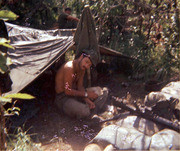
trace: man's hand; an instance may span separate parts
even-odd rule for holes
[[[98,98],[98,96],[95,92],[91,91],[87,91],[88,95],[88,98],[93,100],[97,98]]]
[[[86,98],[86,100],[85,100],[88,105],[90,109],[94,109],[95,107],[95,105],[90,99]]]

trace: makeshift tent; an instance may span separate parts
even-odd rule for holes
[[[13,63],[10,67],[10,76],[13,83],[12,84],[12,90],[8,93],[16,93],[20,91],[26,86],[39,76],[42,73],[58,59],[74,44],[72,34],[71,35],[69,34],[73,32],[69,32],[61,30],[49,30],[47,31],[34,29],[6,23],[8,33],[11,43],[10,43],[15,49],[16,50],[10,49],[8,49],[8,54],[10,58],[11,58]]]
[[[99,52],[106,55],[116,56],[128,58],[129,57],[124,56],[120,53],[111,49],[101,46],[97,46],[97,40],[95,37],[95,28],[89,8],[85,7],[82,17],[80,21],[80,24],[73,41],[73,30],[59,30],[61,29],[53,30],[41,30],[24,27],[7,23],[6,24],[7,29],[10,41],[10,44],[16,49],[8,49],[8,54],[11,59],[13,63],[10,67],[10,77],[12,81],[12,89],[9,93],[16,93],[20,91],[24,88],[39,76],[45,71],[63,55],[70,47],[74,46],[74,40],[76,43],[74,49],[77,50],[77,55],[82,49],[86,48],[90,49],[94,49],[97,54],[97,63],[100,59],[100,55]],[[87,34],[90,35],[86,40],[86,42],[83,41]],[[91,27],[84,27],[83,25]],[[87,20],[89,17],[90,21]],[[82,31],[84,35],[81,34]]]

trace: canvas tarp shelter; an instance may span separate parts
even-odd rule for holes
[[[74,45],[73,39],[73,35],[71,30],[59,30],[61,29],[53,30],[41,30],[25,27],[20,26],[8,23],[6,23],[8,34],[10,40],[10,44],[16,49],[8,49],[8,54],[11,59],[13,63],[10,67],[10,75],[12,82],[12,90],[8,93],[16,93],[20,91],[24,88],[34,80],[61,57],[68,49]],[[120,53],[116,51],[99,45],[99,49],[101,54],[113,56],[118,56],[124,58],[127,56],[124,56]]]
[[[74,44],[73,39],[72,32],[69,32],[65,30],[46,30],[48,31],[34,29],[6,23],[6,25],[10,41],[10,44],[16,49],[8,49],[8,54],[10,58],[11,58],[13,63],[10,67],[10,77],[13,83],[12,84],[12,89],[10,93],[16,93],[20,91],[35,79],[42,73],[57,60]]]
[[[77,33],[73,41],[73,30],[64,29],[64,30],[60,29],[54,30],[41,30],[25,27],[20,26],[8,23],[6,23],[8,34],[10,40],[10,44],[16,49],[8,49],[8,54],[11,59],[13,63],[10,67],[10,77],[12,81],[12,89],[9,93],[16,93],[20,91],[24,88],[34,80],[46,70],[62,56],[70,47],[75,50],[77,49],[84,48],[83,42],[84,38],[80,36],[78,40],[77,35],[83,35],[79,32],[84,32],[85,35],[87,31],[92,36],[90,40],[89,38],[90,42],[95,35],[94,33],[95,27],[93,23],[91,28],[87,27],[89,28],[81,29],[85,27],[83,25],[90,26],[85,22],[89,22],[85,17],[92,14],[88,10],[87,8],[83,10],[84,16],[81,20],[81,27],[77,29]],[[99,59],[99,52],[106,55],[123,57],[128,58],[120,53],[111,49],[101,46],[97,45],[97,41],[94,41],[91,45],[93,49],[98,50],[98,61]],[[93,21],[91,16],[88,17]],[[91,31],[86,29],[94,29]],[[76,47],[74,44],[76,41]]]

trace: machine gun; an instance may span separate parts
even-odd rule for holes
[[[109,121],[118,119],[124,115],[128,115],[131,114],[136,115],[142,117],[146,119],[148,119],[154,122],[162,125],[169,128],[174,130],[178,132],[180,132],[180,125],[169,120],[159,116],[155,114],[150,110],[146,109],[145,110],[141,110],[137,105],[138,104],[134,103],[135,107],[133,107],[128,105],[123,102],[124,100],[120,98],[112,96],[114,97],[112,97],[113,101],[112,102],[114,106],[119,107],[125,110],[129,112],[127,112],[118,114],[113,117],[113,118],[101,121],[100,123],[103,123]]]

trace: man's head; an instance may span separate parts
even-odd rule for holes
[[[83,52],[79,58],[79,65],[80,69],[85,70],[85,69],[89,69],[92,65],[92,62],[90,58],[90,55],[88,55],[84,53]]]
[[[72,10],[70,10],[72,9],[68,7],[66,8],[65,9],[65,13],[68,13],[66,14],[71,15]]]

